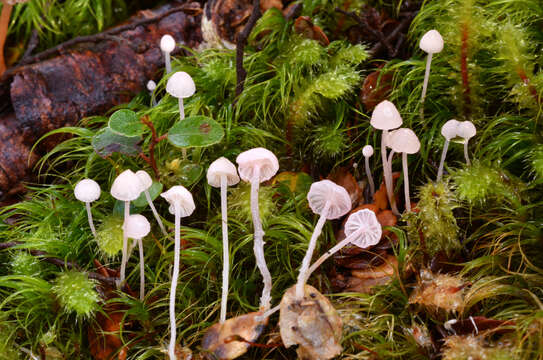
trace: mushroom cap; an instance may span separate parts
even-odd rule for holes
[[[186,98],[191,96],[196,92],[195,84],[192,78],[188,73],[184,72],[175,72],[168,80],[166,87],[166,91],[172,96],[178,98]]]
[[[467,140],[476,135],[476,128],[472,122],[470,121],[462,121],[464,122],[460,122],[458,126],[457,135]]]
[[[256,167],[259,169],[259,178],[254,180],[261,182],[269,180],[276,174],[279,168],[278,158],[270,151],[264,148],[254,148],[239,154],[236,159],[238,166],[238,170],[240,177],[243,181],[252,182]]]
[[[444,124],[441,129],[441,133],[444,138],[449,141],[450,140],[458,135],[458,127],[460,123],[460,122],[454,119],[451,119]]]
[[[134,214],[129,216],[124,222],[123,226],[123,230],[125,234],[128,238],[137,239],[141,239],[148,235],[150,231],[151,227],[149,221],[142,215],[138,214]]]
[[[424,34],[420,41],[419,46],[422,50],[428,53],[432,54],[441,52],[443,48],[444,44],[443,38],[437,30],[433,29]]]
[[[171,35],[167,34],[163,35],[160,41],[160,47],[163,52],[170,53],[174,50],[176,45],[175,40]]]
[[[387,100],[384,100],[375,107],[372,113],[371,120],[370,122],[373,127],[380,130],[389,130],[397,128],[401,126],[403,122],[401,117],[397,109],[393,103]]]
[[[374,150],[372,146],[370,145],[365,145],[362,150],[362,152],[364,157],[369,157],[373,156],[374,152]]]
[[[101,191],[99,184],[95,181],[91,179],[83,179],[77,183],[74,189],[74,194],[77,200],[84,202],[92,202],[96,200],[100,197]]]
[[[420,142],[418,138],[414,132],[410,129],[406,128],[400,128],[391,133],[389,137],[389,145],[395,152],[400,153],[414,154],[420,150]]]
[[[138,198],[141,193],[143,189],[141,182],[134,172],[130,170],[125,170],[115,179],[112,185],[110,192],[113,197],[118,200],[123,201],[132,201]]]
[[[138,178],[140,181],[142,185],[142,191],[144,191],[148,189],[152,186],[153,182],[152,178],[151,177],[146,171],[142,170],[138,170],[135,174]]]
[[[225,157],[220,157],[210,164],[207,173],[207,180],[209,184],[214,187],[221,187],[221,176],[226,175],[227,185],[230,186],[236,185],[240,181],[235,165]]]
[[[310,207],[314,213],[321,215],[327,201],[329,202],[328,214],[326,216],[327,219],[336,219],[346,214],[351,208],[351,199],[348,193],[344,187],[340,186],[329,180],[321,180],[323,181],[314,182],[311,186],[307,196]]]
[[[154,91],[156,89],[156,85],[157,86],[155,81],[151,80],[148,81],[146,86],[149,91]]]
[[[361,248],[366,248],[379,243],[382,235],[382,228],[374,212],[368,209],[363,209],[351,214],[346,221],[344,228],[345,235],[348,237],[361,229],[364,229],[356,238],[351,241],[351,243]]]
[[[185,217],[191,215],[195,209],[195,204],[191,193],[184,187],[180,185],[177,185],[172,187],[167,191],[160,195],[170,204],[169,211],[171,214],[175,214],[176,209],[179,210],[181,217]]]

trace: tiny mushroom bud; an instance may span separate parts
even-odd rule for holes
[[[123,225],[123,232],[125,232],[127,237],[133,239],[138,242],[139,251],[140,269],[140,300],[143,301],[145,294],[145,276],[144,271],[145,267],[144,262],[144,255],[143,248],[142,239],[149,234],[151,228],[149,221],[142,215],[136,214],[134,215],[130,215],[125,221]]]
[[[157,105],[154,93],[154,89],[155,90],[157,85],[156,84],[153,80],[149,80],[146,86],[149,92],[150,97],[151,95],[151,100],[152,106],[156,106]]]
[[[429,77],[432,58],[433,54],[441,52],[443,48],[444,43],[443,39],[440,34],[437,30],[431,30],[426,33],[422,37],[419,44],[420,48],[428,54],[427,58],[425,74],[421,99],[421,103],[424,103]]]
[[[404,178],[405,206],[407,211],[411,211],[411,206],[410,202],[409,189],[408,170],[407,161],[407,154],[414,154],[420,150],[420,142],[418,138],[414,132],[410,129],[406,128],[401,128],[396,130],[393,136],[391,136],[390,143],[391,148],[395,152],[402,153],[402,163]]]
[[[140,180],[144,194],[145,194],[146,199],[159,226],[163,235],[167,237],[168,235],[166,230],[154,205],[150,195],[149,190],[153,183],[152,179],[146,171],[142,170],[137,170],[136,175]]]
[[[96,231],[93,222],[92,215],[90,207],[90,203],[97,200],[100,196],[101,192],[99,185],[94,180],[90,179],[83,179],[77,183],[74,189],[74,194],[77,200],[85,203],[89,225],[91,229],[92,234],[96,239]]]
[[[264,286],[260,302],[261,310],[269,310],[271,306],[271,294],[272,282],[271,275],[267,267],[264,255],[264,243],[263,239],[264,233],[259,213],[258,198],[258,192],[259,184],[270,179],[277,173],[279,166],[277,157],[269,150],[262,148],[254,148],[241,153],[236,159],[238,166],[238,171],[241,179],[251,184],[251,210],[254,228],[254,249],[257,265],[262,275]]]
[[[403,122],[401,117],[397,109],[394,104],[387,100],[384,100],[375,107],[372,113],[370,123],[375,128],[383,131],[381,139],[381,155],[383,164],[384,176],[388,199],[393,212],[398,215],[399,213],[396,206],[393,191],[391,164],[387,160],[388,131],[400,127]]]
[[[176,45],[175,40],[171,35],[165,34],[167,35],[162,36],[160,43],[160,47],[162,52],[163,52],[165,58],[165,62],[166,72],[168,74],[172,71],[171,64],[170,53],[174,50]]]
[[[314,213],[320,215],[319,219],[310,240],[298,277],[296,287],[296,293],[298,298],[303,298],[304,286],[308,278],[308,271],[310,263],[316,244],[316,239],[320,236],[323,227],[327,219],[336,219],[346,214],[351,208],[351,199],[346,189],[329,180],[323,180],[312,184],[308,193],[307,197],[310,207]]]
[[[178,98],[179,104],[180,120],[183,120],[185,117],[184,108],[184,104],[183,99],[191,96],[196,92],[195,84],[192,78],[188,73],[184,72],[175,72],[169,79],[166,86],[166,90],[172,97]]]
[[[462,138],[464,139],[464,153],[467,165],[471,165],[468,153],[468,145],[469,139],[470,139],[476,135],[476,129],[474,125],[471,121],[464,121],[459,123],[458,127],[458,131],[457,135]]]
[[[229,251],[228,236],[227,213],[227,186],[233,186],[240,182],[235,165],[227,159],[222,156],[209,165],[207,176],[208,184],[214,187],[220,187],[221,191],[221,209],[222,227],[223,249],[223,262],[222,285],[221,310],[220,317],[220,322],[224,323],[226,319],[227,301],[227,297],[229,285]]]
[[[365,145],[362,150],[363,155],[365,159],[365,169],[368,180],[368,182],[370,186],[370,194],[373,198],[373,196],[375,192],[375,186],[371,172],[370,166],[369,163],[369,158],[374,155],[374,150],[372,146],[370,145]]]
[[[458,125],[460,124],[456,119],[451,119],[445,123],[442,127],[441,132],[442,135],[445,139],[445,141],[440,162],[437,177],[437,181],[441,180],[443,173],[443,169],[450,140],[457,136],[458,132]]]
[[[170,360],[176,360],[175,350],[176,334],[175,309],[175,299],[177,283],[179,274],[180,250],[180,218],[190,216],[195,209],[195,204],[192,195],[187,189],[179,185],[178,186],[174,186],[160,195],[170,203],[169,212],[175,215],[175,238],[174,261],[174,266],[171,285],[169,303],[169,312],[171,337],[168,349]]]

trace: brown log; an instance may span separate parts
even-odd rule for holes
[[[30,148],[46,132],[65,126],[75,125],[84,117],[103,113],[115,106],[129,101],[133,95],[143,90],[148,80],[160,78],[164,60],[159,47],[160,38],[165,34],[171,34],[177,41],[194,48],[201,42],[200,20],[201,12],[199,3],[183,3],[174,1],[170,4],[151,10],[141,11],[122,25],[97,35],[73,40],[41,55],[33,56],[34,60],[42,60],[43,55],[54,55],[46,60],[10,69],[6,73],[9,78],[3,80],[3,88],[9,87],[9,98],[3,97],[4,114],[0,116],[0,193],[5,197],[21,190],[20,181],[29,179],[30,173],[29,168],[36,162],[38,155],[30,155]],[[37,152],[51,149],[56,143],[52,140],[44,143]]]

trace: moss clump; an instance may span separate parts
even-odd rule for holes
[[[39,260],[35,257],[25,252],[19,252],[14,254],[11,263],[11,267],[14,274],[21,275],[25,275],[32,276],[40,273],[42,269]]]
[[[94,288],[95,286],[95,282],[89,279],[85,273],[73,271],[67,271],[58,276],[52,289],[66,312],[75,312],[80,317],[88,318],[99,308],[98,303],[100,299],[98,294]]]
[[[123,229],[122,231],[123,220],[119,217],[114,216],[106,218],[100,227],[97,232],[97,236],[96,240],[98,244],[100,250],[105,256],[109,257],[113,257],[117,255],[122,249],[123,245]]]
[[[510,351],[510,349],[498,347],[491,347],[485,346],[483,337],[467,336],[451,336],[445,339],[445,348],[442,355],[444,360],[473,360],[478,359],[509,360],[516,359],[515,354]]]
[[[232,188],[228,201],[229,205],[229,216],[233,217],[237,220],[243,223],[250,223],[252,218],[251,212],[250,201],[251,190],[249,184],[244,183],[240,183],[236,188]],[[265,224],[275,211],[277,207],[273,197],[276,193],[276,189],[269,186],[261,186],[259,189],[259,210],[262,221]]]
[[[539,145],[534,151],[531,158],[531,164],[533,169],[535,173],[538,178],[543,178],[543,145]]]

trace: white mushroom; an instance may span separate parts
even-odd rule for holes
[[[137,199],[143,190],[141,182],[134,172],[130,170],[125,170],[113,182],[110,192],[112,196],[116,199],[124,202],[124,220],[126,220],[130,214],[130,201]],[[126,234],[123,230],[123,249],[121,262],[120,279],[119,288],[125,280],[126,265],[128,249],[127,238]]]
[[[443,173],[444,164],[449,144],[451,139],[457,136],[459,122],[455,119],[451,119],[445,123],[442,127],[441,132],[442,135],[445,139],[445,141],[440,162],[438,170],[437,179],[438,183],[441,180]]]
[[[139,214],[131,215],[124,221],[123,228],[123,232],[126,233],[126,236],[137,241],[139,249],[140,273],[140,300],[143,301],[145,294],[145,275],[144,271],[145,267],[144,262],[144,253],[143,248],[142,239],[149,234],[151,228],[148,220],[144,216]]]
[[[346,214],[351,208],[351,200],[347,191],[342,187],[329,180],[323,180],[312,184],[308,193],[307,197],[310,207],[314,213],[320,215],[319,219],[312,234],[308,247],[301,266],[296,285],[296,294],[297,298],[303,298],[304,288],[308,278],[308,271],[310,263],[316,244],[316,239],[320,236],[323,227],[327,219],[336,219]]]
[[[150,195],[149,190],[153,183],[151,176],[147,172],[143,170],[138,170],[136,173],[142,184],[142,188],[145,195],[146,199],[159,226],[163,235],[167,237],[168,235],[166,230],[154,205]]]
[[[420,48],[428,54],[427,59],[421,99],[421,103],[424,103],[428,83],[432,58],[433,54],[441,52],[443,48],[444,44],[443,39],[440,34],[437,30],[431,30],[426,33],[422,37],[419,44]]]
[[[162,37],[160,43],[160,48],[164,55],[166,72],[168,74],[172,71],[171,64],[170,53],[174,50],[176,45],[175,40],[171,35],[167,34],[163,36]]]
[[[185,187],[178,185],[171,188],[166,192],[162,193],[161,196],[170,204],[169,211],[170,213],[175,215],[175,237],[174,260],[174,267],[172,276],[172,280],[170,292],[169,307],[169,311],[171,338],[168,349],[170,360],[176,360],[175,350],[176,334],[175,309],[175,299],[177,283],[179,274],[180,258],[180,218],[190,216],[195,209],[195,204],[192,195]]]
[[[220,316],[220,322],[224,323],[226,319],[227,299],[229,284],[229,250],[228,235],[227,212],[227,186],[233,186],[240,182],[235,165],[223,156],[211,163],[207,172],[207,180],[210,186],[216,187],[220,187],[221,195],[221,209],[222,227],[223,249],[223,262],[222,285],[221,309]]]
[[[279,166],[277,157],[269,150],[262,148],[254,148],[238,155],[236,160],[240,177],[243,181],[250,182],[251,186],[251,195],[250,199],[251,205],[251,211],[254,228],[254,251],[257,265],[262,275],[264,286],[260,302],[261,310],[265,311],[271,308],[271,296],[272,282],[271,275],[267,267],[264,255],[264,243],[263,238],[264,234],[260,217],[258,202],[259,198],[258,196],[259,184],[270,179],[277,173]]]
[[[157,104],[156,99],[154,93],[155,90],[157,85],[156,84],[153,80],[149,80],[146,86],[149,92],[149,94],[151,97],[151,102],[152,106],[156,106]]]
[[[94,237],[96,238],[96,231],[93,222],[91,210],[90,203],[97,200],[100,196],[101,190],[98,184],[94,180],[90,179],[83,179],[77,183],[74,189],[74,194],[77,200],[84,202],[85,204],[88,220],[91,231]]]
[[[459,123],[458,127],[458,131],[457,135],[462,138],[464,139],[464,155],[468,166],[471,164],[470,161],[468,153],[468,145],[469,139],[470,139],[476,135],[476,129],[474,125],[471,121],[464,121]]]
[[[373,198],[373,196],[375,192],[375,186],[371,172],[370,166],[369,163],[369,158],[374,155],[374,150],[372,146],[370,145],[365,145],[362,150],[363,155],[365,159],[365,169],[368,180],[368,181],[370,188],[370,194]]]
[[[384,177],[388,198],[392,211],[399,216],[399,212],[395,203],[393,191],[393,186],[391,166],[387,160],[387,153],[388,131],[400,127],[403,122],[399,113],[394,104],[387,100],[384,100],[375,107],[372,113],[370,124],[375,128],[383,131],[381,139],[381,152],[383,165]]]
[[[368,209],[363,209],[351,214],[345,223],[344,230],[346,237],[323,255],[309,268],[309,275],[313,273],[322,263],[335,253],[347,245],[351,243],[361,248],[366,248],[375,245],[379,242],[382,235],[382,229],[380,224],[378,221],[374,212]]]
[[[402,153],[402,165],[404,177],[405,206],[407,211],[411,211],[411,206],[409,192],[408,167],[407,160],[407,154],[414,154],[420,150],[420,142],[415,133],[411,129],[405,128],[402,128],[395,130],[394,135],[390,137],[390,141],[389,145],[394,152]]]
[[[180,120],[183,120],[185,118],[184,107],[184,98],[188,98],[194,94],[196,90],[194,81],[188,73],[184,72],[176,72],[169,78],[166,86],[166,90],[172,97],[178,98],[179,104]]]

